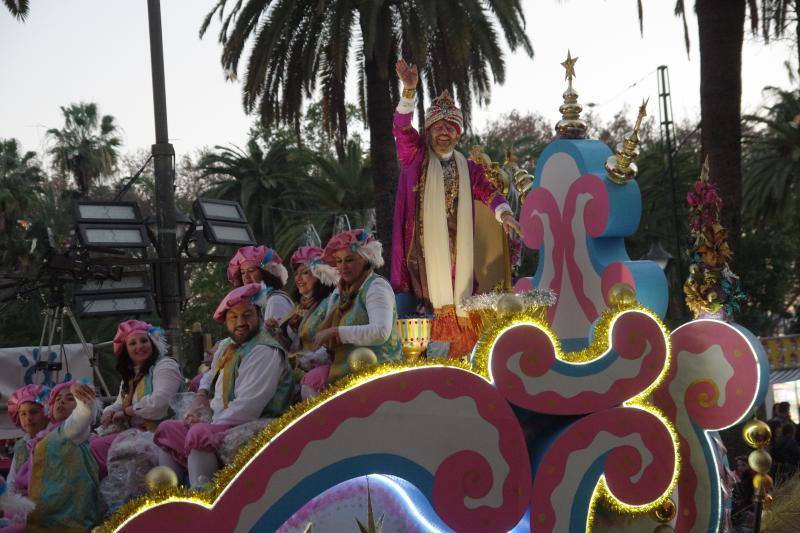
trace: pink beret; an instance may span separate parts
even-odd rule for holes
[[[299,265],[307,265],[315,260],[321,260],[324,252],[322,248],[314,246],[301,246],[292,254],[290,261],[292,269],[296,269]]]
[[[113,347],[115,355],[121,355],[125,342],[130,334],[137,332],[143,332],[149,337],[155,346],[157,351],[162,355],[166,355],[167,351],[167,346],[163,331],[161,328],[153,326],[149,323],[137,320],[128,320],[119,324],[116,335],[113,340]]]
[[[252,283],[235,288],[228,293],[221,302],[214,313],[213,319],[220,322],[224,322],[227,311],[236,305],[243,302],[252,303],[259,307],[263,305],[262,296],[265,296],[267,291],[263,283]]]
[[[229,262],[227,270],[227,278],[236,288],[242,285],[240,270],[242,266],[257,266],[266,270],[271,271],[268,267],[270,264],[283,266],[282,258],[271,248],[264,246],[247,246],[239,249]],[[279,273],[281,269],[276,271],[271,273],[279,277],[283,277]],[[287,279],[282,279],[284,284]],[[285,268],[281,270],[285,271]]]
[[[22,404],[30,402],[37,403],[44,406],[44,402],[47,397],[47,391],[45,385],[35,384],[30,384],[16,390],[10,397],[8,401],[8,412],[9,416],[15,425],[20,426],[19,421],[19,410]]]
[[[339,233],[332,237],[326,245],[323,255],[323,260],[330,265],[335,265],[335,259],[334,254],[339,251],[347,249],[359,253],[372,267],[379,268],[383,265],[382,252],[382,247],[381,242],[377,241],[373,233],[360,228]]]
[[[79,382],[75,380],[71,380],[66,382],[60,383],[54,386],[51,391],[49,396],[48,405],[48,413],[52,421],[53,419],[53,413],[56,400],[57,396],[62,390],[67,389],[73,385]]]

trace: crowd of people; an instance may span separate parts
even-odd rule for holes
[[[796,423],[792,420],[790,410],[790,403],[785,401],[774,404],[772,417],[768,422],[771,432],[771,440],[766,449],[772,457],[772,465],[769,474],[773,480],[775,486],[779,486],[794,476],[800,469],[800,433]],[[755,473],[750,467],[746,456],[737,456],[734,461],[736,480],[733,490],[732,507],[731,517],[734,531],[743,533],[752,530],[754,511],[753,499],[754,493],[753,480]]]
[[[358,347],[369,347],[379,363],[403,358],[394,295],[389,282],[374,271],[383,265],[381,244],[370,231],[356,229],[334,235],[325,247],[301,246],[290,259],[297,293],[294,300],[283,290],[289,275],[279,254],[265,246],[240,248],[229,262],[227,277],[233,288],[219,304],[212,318],[224,324],[229,336],[217,344],[207,371],[194,383],[197,391],[178,418],[171,407],[188,382],[170,353],[161,329],[136,319],[119,323],[113,343],[121,384],[117,400],[100,411],[93,387],[77,381],[60,383],[49,390],[41,385],[28,385],[17,390],[8,401],[10,419],[25,433],[16,445],[5,488],[32,501],[36,508],[25,517],[6,514],[6,531],[34,528],[61,530],[91,528],[116,507],[147,490],[143,479],[148,469],[138,469],[133,465],[167,466],[185,486],[201,489],[220,467],[221,450],[227,438],[240,445],[280,414],[292,403],[309,399],[351,372],[346,357]],[[123,497],[102,488],[120,467],[128,469]],[[119,450],[133,443],[134,459]]]

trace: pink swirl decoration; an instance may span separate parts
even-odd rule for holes
[[[512,327],[499,336],[491,350],[490,369],[498,389],[508,400],[517,405],[541,413],[563,415],[583,414],[614,407],[644,391],[657,379],[665,365],[668,351],[667,340],[659,324],[648,314],[637,311],[626,311],[615,319],[610,328],[610,347],[608,352],[593,363],[569,363],[557,360],[557,350],[548,334],[538,326],[529,324]]]
[[[150,508],[127,523],[126,530],[136,531],[163,528],[166,523],[171,531],[228,530],[254,527],[254,520],[270,519],[275,529],[288,518],[286,504],[276,505],[283,496],[292,493],[295,506],[288,515],[318,494],[342,481],[365,474],[386,473],[413,481],[421,469],[430,472],[433,486],[431,495],[437,514],[449,525],[458,531],[485,531],[487,523],[499,529],[510,529],[520,520],[530,498],[530,464],[523,434],[514,413],[494,387],[476,374],[453,367],[422,367],[384,375],[362,384],[328,400],[302,416],[266,446],[234,480],[210,509],[195,504],[174,501]],[[388,456],[404,459],[399,462],[385,461]],[[460,416],[451,416],[457,407]],[[337,471],[335,475],[320,472]],[[430,439],[435,445],[425,446]]]
[[[590,195],[590,200],[585,204],[582,214],[583,229],[589,237],[600,237],[606,229],[610,212],[610,201],[608,192],[602,180],[593,174],[586,174],[576,179],[570,186],[565,197],[563,206],[560,206],[550,190],[540,187],[534,190],[523,204],[521,218],[525,245],[533,249],[542,249],[544,260],[549,262],[552,268],[552,277],[541,282],[561,295],[564,266],[566,268],[570,287],[574,294],[586,319],[592,323],[599,315],[596,304],[586,293],[584,287],[584,275],[575,259],[576,238],[584,238],[582,234],[574,234],[572,226],[574,218],[578,215],[578,198],[582,195]],[[552,247],[547,249],[544,218],[552,236]],[[551,323],[555,316],[558,303],[549,310],[548,319]]]
[[[605,477],[606,485],[611,494],[624,504],[636,506],[649,504],[663,496],[670,486],[676,466],[673,442],[667,429],[657,417],[645,410],[631,407],[617,407],[586,416],[571,425],[554,440],[540,461],[535,474],[531,504],[531,527],[537,531],[585,531],[590,503],[595,486],[601,474]]]
[[[759,383],[762,372],[756,347],[737,326],[713,320],[695,320],[680,327],[671,334],[673,361],[665,381],[653,394],[653,402],[677,428],[683,461],[678,483],[678,514],[675,529],[680,532],[715,530],[718,526],[720,497],[717,479],[716,464],[708,460],[715,456],[704,430],[713,431],[727,428],[742,420],[750,410],[759,395]]]

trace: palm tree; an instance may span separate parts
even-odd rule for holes
[[[16,139],[0,140],[0,254],[0,270],[15,269],[17,265],[17,260],[25,248],[31,245],[21,236],[32,224],[32,213],[39,201],[41,189],[45,176],[36,159],[36,155],[33,151],[20,154]]]
[[[350,140],[346,146],[344,159],[333,158],[325,154],[313,153],[306,153],[309,163],[313,168],[313,172],[300,184],[287,190],[281,200],[287,204],[295,206],[295,212],[286,211],[282,213],[275,245],[280,253],[287,255],[298,246],[303,244],[302,239],[308,224],[312,223],[323,238],[330,236],[333,228],[334,217],[339,214],[347,214],[354,227],[363,225],[373,204],[374,197],[372,171],[359,144]]]
[[[288,140],[279,140],[272,143],[265,151],[258,138],[253,137],[248,142],[245,148],[216,146],[214,151],[203,156],[197,165],[202,177],[221,177],[207,192],[212,196],[240,202],[259,242],[273,243],[275,236],[275,217],[273,212],[279,205],[283,208],[291,208],[293,203],[284,200],[285,191],[303,181],[308,163],[299,150],[290,148]]]
[[[3,2],[11,14],[20,21],[24,21],[29,11],[29,0],[3,0]]]
[[[800,123],[800,91],[787,91],[772,87],[767,89],[776,97],[776,103],[770,106],[764,106],[764,115],[749,115],[744,117],[744,121],[756,127],[746,133],[743,140],[746,148],[745,164],[746,172],[744,182],[745,196],[745,212],[753,216],[753,222],[760,223],[770,220],[774,221],[787,220],[800,216]]]
[[[257,110],[266,125],[281,122],[298,126],[303,104],[319,88],[323,104],[323,127],[346,139],[347,133],[345,87],[351,50],[355,52],[360,104],[370,131],[370,153],[377,177],[374,188],[381,239],[389,252],[396,180],[399,170],[391,128],[393,105],[399,96],[394,64],[400,55],[419,64],[428,93],[453,88],[468,117],[473,96],[481,98],[488,91],[492,80],[502,83],[505,77],[503,55],[498,40],[501,32],[512,51],[521,46],[530,56],[533,50],[524,31],[524,20],[520,0],[409,0],[403,1],[367,0],[341,0],[322,2],[315,0],[238,0],[227,14],[223,14],[227,0],[219,0],[200,28],[201,37],[217,12],[222,22],[219,39],[223,46],[222,65],[227,72],[236,74],[247,42],[252,40],[243,89],[243,104],[248,112]],[[420,90],[420,110],[424,96]]]
[[[80,103],[61,108],[65,123],[62,129],[49,129],[46,134],[56,142],[49,152],[53,159],[53,167],[64,176],[72,174],[81,196],[86,196],[94,182],[101,177],[110,175],[116,168],[119,148],[121,143],[114,117],[110,115],[99,116],[96,103]]]

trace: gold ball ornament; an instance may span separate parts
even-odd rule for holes
[[[178,478],[175,472],[170,468],[166,466],[157,466],[148,471],[145,477],[145,483],[150,491],[178,486]]]
[[[766,510],[770,509],[771,506],[773,502],[773,496],[767,493],[764,497],[764,503],[763,501],[764,509]]]
[[[357,347],[349,355],[347,359],[348,365],[352,372],[356,372],[364,369],[370,366],[377,364],[378,360],[376,354],[371,349],[364,347]]]
[[[742,431],[743,438],[748,445],[753,448],[761,448],[770,443],[771,437],[771,430],[768,424],[761,420],[754,418],[744,424]]]
[[[506,316],[524,311],[525,307],[523,301],[515,295],[511,294],[505,294],[499,298],[496,305],[498,313],[502,316]]]
[[[754,475],[753,482],[754,489],[758,492],[765,494],[771,491],[773,487],[774,483],[773,478],[768,474],[762,473],[758,473]]]
[[[750,468],[759,474],[766,474],[770,469],[772,465],[772,459],[769,453],[762,449],[756,449],[749,454],[748,461]]]
[[[609,306],[631,305],[637,303],[635,290],[628,283],[616,283],[608,290],[607,299]]]
[[[666,523],[672,521],[677,513],[677,508],[674,502],[671,498],[667,498],[662,504],[651,511],[651,515],[657,522]]]

